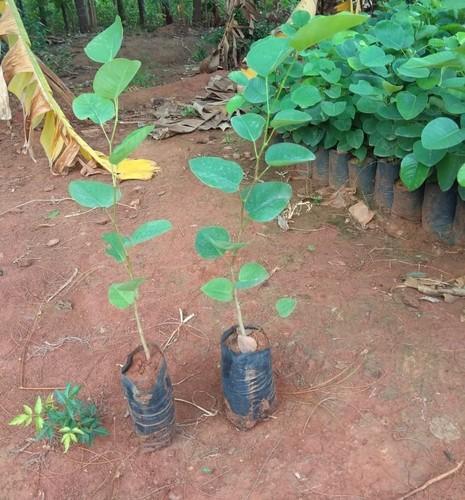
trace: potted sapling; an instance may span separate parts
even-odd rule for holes
[[[195,240],[195,249],[199,256],[207,260],[225,259],[225,275],[213,278],[201,287],[202,292],[211,299],[234,304],[236,324],[223,333],[221,339],[221,372],[225,412],[228,419],[238,428],[244,430],[252,428],[256,423],[265,419],[275,410],[277,403],[273,374],[270,343],[263,329],[246,321],[243,316],[241,302],[243,294],[268,280],[270,275],[263,265],[257,262],[241,262],[240,253],[242,248],[246,246],[246,227],[250,222],[265,223],[276,219],[291,201],[292,189],[289,183],[265,179],[265,175],[272,169],[312,161],[316,156],[308,149],[298,144],[272,141],[277,129],[299,124],[308,119],[303,113],[293,110],[272,114],[283,88],[276,93],[276,88],[270,84],[271,77],[290,52],[286,47],[287,40],[270,37],[262,41],[266,46],[251,49],[247,59],[248,63],[260,75],[260,84],[264,85],[262,94],[266,100],[264,116],[253,112],[237,114],[231,118],[232,127],[239,137],[252,143],[254,154],[254,165],[251,182],[244,185],[244,171],[238,163],[220,157],[204,156],[191,159],[188,164],[195,177],[207,186],[228,193],[238,194],[237,230],[231,234],[226,228],[216,225],[199,228]],[[276,302],[276,311],[281,318],[289,317],[296,307],[296,299],[292,297],[280,297]],[[228,111],[233,112],[246,100],[243,96],[235,96],[228,105]]]
[[[152,130],[153,126],[146,126],[133,131],[115,146],[115,137],[118,125],[119,97],[129,84],[139,69],[141,62],[115,57],[122,44],[123,30],[121,21],[118,16],[114,23],[90,42],[84,49],[89,58],[102,65],[98,70],[93,81],[93,92],[80,95],[73,102],[73,112],[79,120],[89,119],[100,126],[108,144],[108,168],[111,173],[111,184],[90,180],[74,180],[69,183],[69,193],[72,199],[83,207],[104,210],[111,222],[112,230],[103,234],[102,238],[106,245],[106,254],[122,265],[126,272],[127,279],[110,285],[108,291],[109,302],[118,309],[132,309],[139,339],[140,346],[130,353],[121,371],[121,382],[137,434],[145,438],[147,448],[156,449],[169,445],[172,440],[175,429],[175,413],[172,386],[163,354],[157,345],[148,342],[144,333],[138,307],[139,289],[144,280],[135,271],[131,257],[132,248],[165,233],[173,227],[168,220],[150,220],[140,225],[130,235],[124,235],[119,228],[118,203],[121,197],[120,183],[122,165],[126,170],[132,166],[128,157],[142,143]],[[138,166],[142,160],[134,160]]]

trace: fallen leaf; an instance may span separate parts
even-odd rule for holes
[[[56,246],[59,242],[60,240],[57,238],[52,238],[54,239],[50,239],[46,244],[47,247],[51,247]]]
[[[349,212],[352,217],[360,224],[362,228],[366,228],[367,224],[374,218],[375,212],[369,209],[363,201],[359,201],[359,202],[349,208]]]

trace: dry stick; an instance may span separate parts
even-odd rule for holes
[[[72,200],[72,198],[66,197],[67,198],[47,199],[33,199],[10,208],[0,213],[0,217],[12,211],[13,210],[17,209],[32,203],[58,203],[63,201]]]
[[[430,486],[440,481],[449,477],[457,472],[463,467],[464,461],[462,460],[452,469],[431,479],[427,481],[422,485],[420,487],[416,488],[405,495],[401,496],[398,500],[404,500],[426,489]]]
[[[263,463],[251,488],[248,494],[245,498],[245,500],[248,500],[251,496],[259,481],[261,475],[266,465],[267,465],[271,458],[273,454],[279,445],[281,443],[282,439],[278,439],[278,440],[275,444]]]
[[[174,331],[171,334],[167,341],[165,341],[163,345],[161,347],[161,351],[163,352],[173,343],[173,339],[179,332],[182,326],[189,322],[189,321],[195,317],[195,314],[191,314],[185,318],[184,317],[182,309],[179,309],[179,314],[180,316],[178,325]]]
[[[302,433],[305,433],[307,427],[311,419],[318,408],[323,405],[324,402],[331,400],[335,400],[336,398],[329,396],[320,401],[316,404],[307,418],[302,430]]]
[[[46,299],[47,303],[51,301],[68,286],[69,286],[74,279],[77,275],[80,269],[76,268],[75,268],[70,278],[54,293]]]

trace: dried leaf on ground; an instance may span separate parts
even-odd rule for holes
[[[421,300],[429,300],[425,297],[439,297],[450,303],[455,301],[460,297],[465,297],[465,286],[463,286],[463,277],[448,281],[447,282],[426,277],[414,277],[410,275],[407,275],[401,287],[414,288],[425,296]]]
[[[359,201],[359,202],[349,208],[349,214],[354,218],[356,222],[360,224],[362,228],[366,228],[367,226],[375,216],[375,212],[369,209],[363,201]]]
[[[9,104],[9,99],[8,92],[6,84],[3,73],[2,67],[0,65],[0,120],[10,121],[12,117],[11,114],[11,110]]]
[[[50,80],[50,84],[43,69],[46,68],[37,58],[31,50],[31,44],[14,1],[0,0],[0,36],[8,45],[9,49],[2,62],[3,71],[8,90],[18,98],[23,108],[25,138],[24,149],[34,158],[32,149],[33,131],[41,125],[40,142],[47,156],[52,173],[61,175],[77,163],[84,165],[89,163],[110,170],[111,166],[106,156],[90,147],[71,125],[56,100],[52,88],[57,92],[61,92],[69,102],[70,94],[59,79],[47,67],[46,72]],[[122,174],[121,179],[137,178],[142,179],[150,178],[158,168],[152,160],[139,160],[144,162],[143,177],[140,176],[140,165],[131,173],[131,164],[126,164],[123,170],[118,166],[117,171]]]

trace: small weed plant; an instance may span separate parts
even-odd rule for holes
[[[33,407],[23,404],[23,412],[12,419],[8,425],[26,427],[31,425],[35,426],[35,439],[52,441],[59,440],[65,453],[69,450],[70,446],[77,444],[92,445],[96,437],[108,435],[108,431],[102,426],[96,407],[93,403],[86,403],[77,397],[81,387],[68,384],[64,390],[57,390],[43,401],[39,395]]]
[[[143,330],[138,308],[139,288],[145,279],[135,274],[130,254],[132,248],[165,233],[171,229],[171,223],[167,220],[150,220],[140,225],[129,235],[122,234],[119,228],[117,205],[121,198],[119,183],[118,166],[124,162],[132,152],[136,150],[152,131],[153,126],[146,126],[133,131],[115,147],[115,137],[118,125],[119,97],[136,75],[141,65],[139,61],[115,57],[121,47],[123,36],[123,28],[119,16],[112,25],[93,39],[84,49],[90,59],[103,65],[98,69],[93,82],[93,92],[80,95],[73,102],[73,111],[79,120],[89,119],[101,127],[102,132],[107,141],[112,180],[111,184],[88,180],[74,180],[69,185],[70,197],[83,207],[94,209],[99,208],[104,210],[110,219],[113,230],[102,235],[107,255],[124,267],[128,278],[124,281],[111,284],[108,290],[108,301],[118,309],[132,308],[140,341],[147,359],[150,359],[150,351]]]

